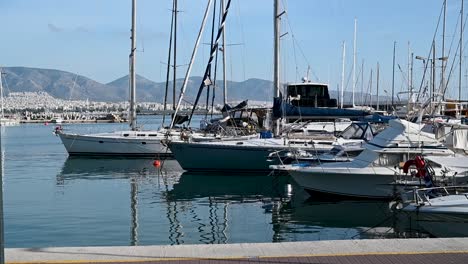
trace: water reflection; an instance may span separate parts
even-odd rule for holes
[[[324,201],[319,201],[310,199],[304,202],[293,200],[290,205],[284,207],[283,216],[285,221],[292,225],[302,226],[310,232],[315,234],[317,240],[322,239],[326,239],[331,236],[335,239],[347,239],[389,237],[395,237],[396,235],[393,227],[395,214],[390,210],[388,202],[370,201],[338,201],[334,202]],[[332,228],[336,231],[333,234],[329,234],[327,228]]]
[[[184,172],[172,189],[167,191],[164,196],[168,205],[167,216],[171,224],[171,234],[170,238],[171,244],[182,244],[187,236],[192,235],[193,231],[183,227],[193,226],[198,237],[198,242],[210,244],[215,243],[225,243],[232,242],[232,236],[238,236],[238,228],[234,219],[239,217],[258,218],[259,214],[271,214],[272,203],[288,198],[288,176],[274,177],[263,174],[242,174],[238,175],[204,174]],[[187,223],[182,224],[179,218],[183,218]],[[250,221],[249,225],[256,225],[255,221]],[[247,215],[238,215],[248,211]],[[258,233],[256,230],[252,230],[253,234]],[[255,212],[250,212],[253,208]]]
[[[162,166],[158,167],[154,166],[154,160],[137,158],[132,159],[98,158],[72,157],[68,157],[56,179],[57,186],[65,186],[69,181],[80,180],[105,180],[128,179],[130,184],[130,214],[131,218],[130,227],[130,245],[134,246],[139,244],[138,230],[139,226],[138,211],[138,203],[139,185],[145,179],[156,177],[160,180],[160,176],[168,176],[180,173],[181,169],[177,162],[173,160],[166,160],[161,162]],[[167,177],[165,181],[167,184]]]
[[[161,168],[155,168],[151,159],[90,159],[73,157],[67,159],[56,179],[58,185],[64,189],[74,181],[105,180],[115,180],[129,183],[130,225],[122,225],[130,228],[129,245],[148,244],[173,244],[263,242],[297,241],[343,239],[389,238],[409,236],[404,228],[396,228],[398,221],[386,202],[362,201],[336,201],[312,199],[286,175],[244,174],[198,174],[183,172],[175,160],[165,160]],[[102,186],[112,186],[106,183]],[[125,191],[124,196],[129,194]]]

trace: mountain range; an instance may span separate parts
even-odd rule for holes
[[[56,98],[71,100],[85,100],[110,102],[127,101],[129,97],[129,79],[128,75],[113,81],[105,84],[93,80],[84,76],[69,72],[59,70],[23,67],[2,67],[5,95],[9,92],[46,92]],[[247,99],[255,101],[259,101],[272,102],[272,96],[273,86],[272,81],[252,78],[241,82],[228,81],[228,101],[239,101]],[[137,102],[163,102],[166,84],[165,82],[155,82],[137,74],[136,82],[137,84]],[[188,82],[186,91],[185,100],[189,102],[193,102],[202,80],[202,77],[191,77]],[[216,90],[215,103],[222,103],[222,81],[219,81]],[[178,79],[176,83],[176,89],[177,97],[184,79]],[[344,92],[345,104],[349,103],[352,96],[351,92]],[[333,99],[338,97],[338,92],[330,90],[330,95]],[[172,103],[172,92],[168,96],[168,102]],[[200,99],[202,105],[206,100],[206,95]],[[172,91],[172,82],[169,82],[169,90]],[[358,93],[356,93],[356,98],[363,97]],[[381,96],[381,100],[387,99]]]
[[[129,97],[129,75],[125,76],[106,84],[98,82],[84,76],[69,72],[51,69],[32,68],[24,67],[6,67],[2,68],[5,93],[12,92],[46,92],[56,98],[72,100],[86,100],[111,102],[122,101],[127,101]],[[257,79],[249,79],[241,82],[228,81],[228,95],[229,101],[236,101],[248,99],[258,101],[271,101],[272,87],[272,81]],[[136,80],[137,90],[137,102],[163,102],[164,98],[166,82],[155,82],[137,74]],[[188,101],[193,101],[199,88],[202,78],[200,77],[190,77],[188,83],[185,98]],[[222,82],[220,81],[217,86],[215,101],[218,103],[222,102]],[[183,79],[178,79],[176,83],[176,93],[178,98]],[[171,92],[168,96],[168,102],[172,102],[172,90],[173,84],[169,81],[169,89]],[[206,96],[200,100],[206,100]]]

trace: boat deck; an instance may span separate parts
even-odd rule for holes
[[[291,263],[395,263],[401,264],[410,263],[467,263],[468,257],[468,238],[445,238],[443,239],[396,239],[374,240],[354,240],[303,242],[270,243],[204,245],[152,246],[116,247],[85,247],[6,249],[5,255],[7,263],[95,263],[143,263],[220,264]]]

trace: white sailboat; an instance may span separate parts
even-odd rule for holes
[[[184,137],[183,132],[171,129],[164,129],[149,131],[144,131],[139,129],[136,123],[136,77],[135,68],[136,34],[135,29],[136,19],[136,0],[132,0],[132,9],[131,52],[129,57],[130,61],[130,101],[129,118],[131,130],[125,131],[120,131],[108,133],[90,134],[85,135],[66,133],[60,130],[56,133],[61,139],[70,156],[105,156],[148,157],[156,157],[172,156],[172,153],[162,141],[171,138],[177,140]],[[202,35],[208,15],[209,8],[211,5],[211,0],[208,3],[192,56],[185,78],[182,90],[185,90],[193,63],[198,45]],[[217,139],[216,135],[200,133],[195,135],[191,138],[196,141],[207,141]],[[174,118],[171,125],[172,129],[176,118]],[[183,95],[182,93],[179,99],[179,105]],[[173,115],[177,117],[177,112]]]
[[[318,192],[351,197],[388,199],[394,196],[399,182],[406,184],[406,180],[413,180],[413,178],[405,176],[399,168],[401,162],[408,160],[417,155],[446,156],[454,156],[453,152],[435,139],[434,135],[420,131],[419,125],[403,120],[390,120],[390,126],[365,145],[365,150],[350,162],[327,163],[316,166],[303,167],[291,165],[272,166],[276,169],[286,171],[292,176],[297,183],[309,192]],[[442,168],[435,168],[437,177],[445,175]],[[467,176],[466,172],[456,174],[456,178],[459,179]]]
[[[0,93],[1,107],[0,126],[10,126],[17,125],[20,123],[18,119],[13,118],[9,117],[5,117],[4,112],[4,106],[3,91],[3,87],[2,72],[0,68]]]
[[[129,56],[130,64],[130,105],[129,114],[130,130],[126,131],[120,131],[108,133],[90,134],[79,135],[79,134],[65,133],[61,131],[57,133],[65,147],[69,155],[92,156],[151,156],[160,155],[158,156],[170,155],[170,151],[160,142],[165,136],[163,131],[139,131],[136,122],[136,77],[135,68],[136,36],[136,0],[132,0],[132,18],[131,41],[131,51]]]

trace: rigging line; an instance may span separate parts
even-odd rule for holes
[[[204,87],[205,85],[205,80],[206,80],[215,54],[218,48],[219,44],[219,40],[224,29],[224,26],[228,12],[231,2],[231,0],[228,0],[227,3],[226,8],[224,11],[221,25],[218,29],[218,34],[217,32],[216,40],[211,50],[211,52],[205,72],[201,83],[197,95],[194,105],[195,105],[192,109],[188,122],[188,126],[190,125],[195,109],[196,104],[197,105]]]
[[[442,17],[444,6],[444,4],[442,4],[442,5],[439,16],[435,31],[432,40],[433,40],[429,50],[425,64],[423,75],[417,97],[416,102],[419,102],[420,97],[424,84],[424,82],[429,64],[429,59],[431,55],[435,39],[437,35],[438,29],[439,31],[440,22]]]
[[[181,102],[183,98],[186,91],[188,81],[192,68],[201,38],[201,36],[203,33],[206,22],[209,12],[212,1],[213,0],[208,0],[207,7],[206,7],[201,26],[200,27],[199,31],[192,54],[190,61],[190,64],[185,75],[178,101],[177,106],[174,112],[174,117],[171,122],[170,129],[171,127],[171,130],[174,125],[178,110],[179,110]]]
[[[453,60],[452,63],[451,69],[450,69],[446,84],[444,87],[444,90],[442,94],[445,94],[446,90],[447,90],[448,84],[451,78],[455,62],[457,61]],[[457,57],[458,55],[460,43],[458,41],[458,43],[455,55],[454,57]],[[463,26],[463,30],[465,29],[466,23],[466,19],[465,22]],[[466,42],[467,44],[468,42],[468,41]]]
[[[212,85],[214,88],[215,83],[211,79],[211,63],[209,66],[209,71],[207,77],[209,80],[210,84],[208,84],[206,88],[207,92],[206,103],[206,109],[207,111],[205,115],[205,119],[207,118],[209,109],[209,105],[210,89]],[[211,34],[210,47],[211,51],[213,49],[214,35],[215,28],[216,14],[216,10],[217,0],[214,0],[212,18],[212,27]],[[217,59],[218,49],[217,47],[215,55]],[[216,59],[215,61],[215,68],[216,66]]]
[[[242,21],[242,18],[240,10],[240,4],[241,0],[237,1],[236,9],[238,20],[238,22],[241,34],[241,43],[246,43],[245,40],[245,34],[244,25]],[[241,56],[242,64],[242,71],[243,75],[241,79],[246,80],[246,63],[245,58],[247,57],[246,54],[245,45],[242,45],[242,58]],[[230,63],[231,65],[230,73],[231,71],[231,80],[233,79],[232,70],[232,58]],[[246,84],[244,82],[244,88]]]
[[[164,103],[163,108],[164,112],[162,120],[162,127],[164,127],[166,115],[167,105],[167,99],[169,86],[170,70],[170,66],[172,50],[172,42],[173,32],[174,20],[175,4],[175,0],[173,0],[172,16],[171,21],[170,31],[169,46],[168,59],[166,75],[166,81],[165,90]],[[176,65],[174,65],[174,72],[176,69]]]
[[[213,116],[214,108],[214,104],[216,93],[216,86],[218,59],[218,51],[217,51],[215,59],[214,76],[213,87],[213,91],[211,103],[211,119]],[[221,0],[220,3],[220,8],[218,16],[218,27],[221,22],[222,13],[224,12],[223,8],[223,1],[225,0]],[[226,43],[224,43],[224,37],[223,40],[223,48],[222,52],[225,53]]]
[[[454,34],[453,33],[452,38],[447,56],[445,57],[450,58],[450,54],[451,54],[454,41],[456,32],[458,31],[458,26],[460,21],[459,18],[462,14],[461,14],[457,17],[457,21]],[[444,92],[447,88],[446,88],[448,85],[448,79],[444,84],[443,81],[445,81],[441,79],[439,86],[439,90],[442,90],[440,89],[444,88]],[[445,75],[446,68],[444,67],[443,66],[442,70],[444,73]],[[459,41],[458,43],[457,50],[456,54],[457,54],[458,50],[458,48],[460,45]],[[452,63],[452,69],[453,67],[453,61]],[[456,57],[456,55],[454,56]],[[443,93],[445,94],[445,92]]]
[[[287,12],[285,12],[286,20],[289,30],[291,33],[292,39],[294,44],[297,45],[298,48],[302,56],[306,63],[310,66],[311,64],[307,58],[304,51],[303,51],[302,47],[296,37],[293,31],[290,21],[290,19]],[[321,81],[319,77],[316,75],[315,71],[311,71],[317,81],[319,82]],[[284,7],[287,7],[287,6],[284,1],[284,0],[281,1],[284,3],[282,3]],[[284,8],[286,9],[288,8]]]

